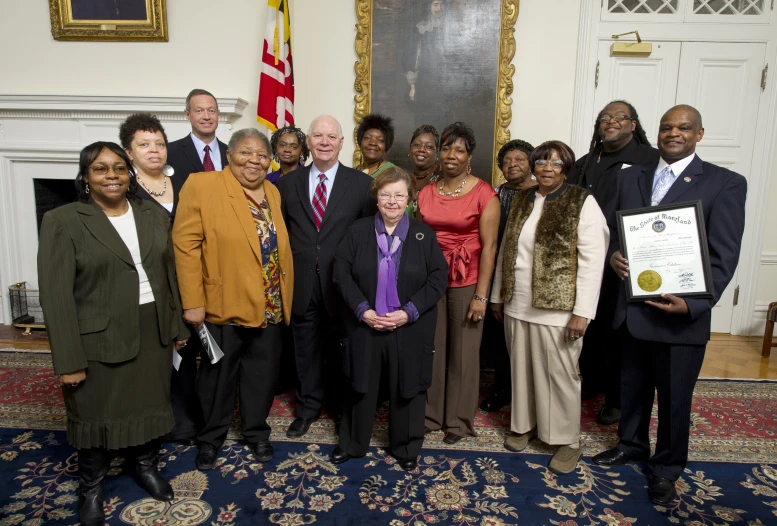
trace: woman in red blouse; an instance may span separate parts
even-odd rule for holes
[[[450,125],[441,133],[440,144],[441,177],[436,183],[426,186],[420,193],[418,199],[419,213],[423,221],[436,231],[439,243],[449,265],[448,288],[438,305],[438,317],[435,339],[435,355],[432,385],[427,394],[425,430],[429,432],[443,429],[446,433],[443,441],[451,445],[468,436],[475,436],[474,418],[478,400],[479,378],[479,350],[489,285],[494,267],[500,211],[498,199],[492,186],[470,174],[470,163],[476,144],[471,128],[463,123],[457,122]]]

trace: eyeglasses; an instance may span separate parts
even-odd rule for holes
[[[564,164],[563,160],[553,160],[549,161],[547,160],[541,159],[535,161],[535,167],[546,167],[549,163],[551,167],[555,169],[559,169],[563,168]]]
[[[100,164],[98,165],[94,165],[90,167],[91,172],[97,175],[106,175],[111,168],[115,175],[126,175],[128,172],[128,167],[125,165],[115,165],[112,167]]]
[[[628,121],[635,120],[631,117],[626,115],[616,115],[612,116],[605,114],[598,118],[598,123],[606,123],[610,121],[610,120],[614,120],[618,122]]]
[[[411,149],[416,150],[420,150],[422,149],[426,151],[431,152],[436,150],[436,146],[432,144],[427,144],[415,142],[411,144]]]
[[[393,194],[379,193],[377,196],[378,200],[382,201],[387,202],[393,199],[394,201],[398,202],[405,202],[408,198],[408,194]]]

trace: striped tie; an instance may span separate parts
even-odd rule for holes
[[[315,190],[312,202],[312,206],[315,223],[318,231],[320,230],[327,203],[326,191],[327,193],[326,184],[326,173],[320,173],[319,176],[320,181]]]

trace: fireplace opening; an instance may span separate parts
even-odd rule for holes
[[[33,179],[37,221],[38,233],[40,232],[43,216],[47,212],[65,204],[71,203],[77,200],[77,191],[73,179]]]

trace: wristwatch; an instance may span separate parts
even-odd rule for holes
[[[485,298],[481,297],[476,294],[474,294],[473,297],[474,299],[479,301],[485,303],[488,301],[487,298]]]

